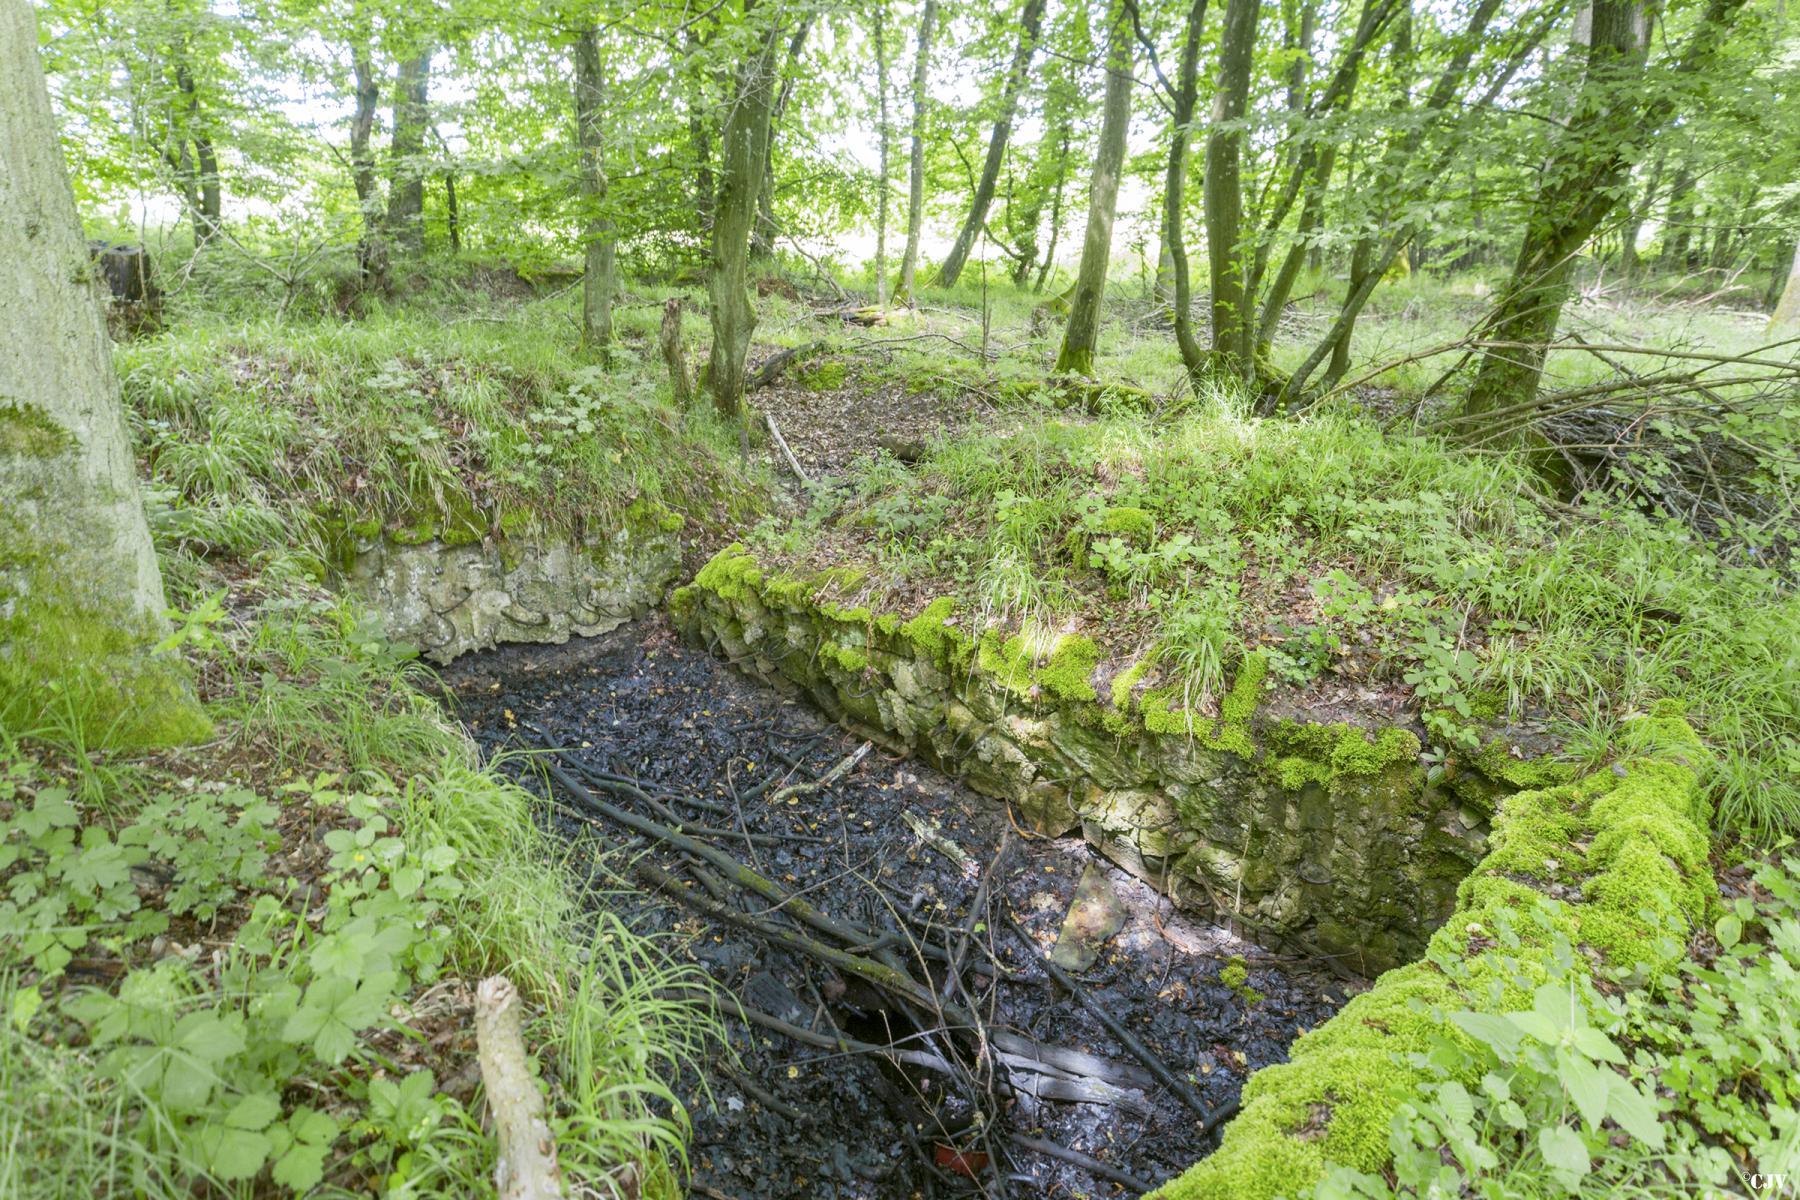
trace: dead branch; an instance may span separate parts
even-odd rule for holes
[[[518,991],[507,977],[498,975],[487,978],[477,988],[474,1013],[479,1064],[489,1110],[493,1117],[498,1145],[495,1179],[500,1200],[560,1200],[564,1193],[554,1138],[544,1114],[544,1101],[529,1070],[522,1034]]]

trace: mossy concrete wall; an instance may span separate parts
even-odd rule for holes
[[[515,642],[552,643],[604,633],[656,606],[680,570],[679,517],[634,510],[613,530],[585,535],[528,530],[436,529],[398,536],[375,523],[342,529],[338,558],[345,585],[382,616],[388,636],[417,646],[425,657],[442,665],[467,652]]]
[[[1142,666],[1101,680],[1096,646],[1082,638],[1063,638],[1035,648],[1021,637],[974,640],[951,623],[950,601],[940,600],[910,620],[818,601],[819,585],[766,572],[736,546],[718,555],[670,604],[677,624],[758,676],[794,685],[831,715],[883,733],[1012,807],[1019,820],[1057,835],[1078,829],[1110,858],[1190,905],[1231,917],[1265,942],[1295,941],[1370,975],[1414,957],[1454,906],[1458,885],[1484,853],[1492,798],[1512,789],[1507,781],[1465,771],[1455,786],[1428,783],[1417,738],[1405,729],[1266,720],[1260,714],[1264,660],[1252,655],[1214,718],[1188,713],[1172,691],[1144,690]]]
[[[1490,853],[1459,888],[1457,909],[1417,962],[1387,973],[1328,1022],[1294,1042],[1288,1062],[1257,1071],[1243,1089],[1243,1110],[1227,1127],[1219,1150],[1153,1195],[1158,1200],[1259,1200],[1307,1195],[1334,1165],[1374,1174],[1388,1164],[1392,1117],[1432,1075],[1419,1063],[1441,1038],[1467,1043],[1470,1035],[1448,1018],[1461,1011],[1497,1014],[1530,1009],[1535,988],[1551,977],[1559,954],[1600,969],[1651,976],[1679,960],[1688,936],[1716,901],[1708,861],[1710,811],[1699,777],[1707,753],[1676,708],[1665,706],[1625,726],[1620,762],[1579,782],[1515,794],[1503,800],[1494,822]]]

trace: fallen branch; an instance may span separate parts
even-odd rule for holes
[[[1120,1184],[1139,1194],[1150,1192],[1155,1186],[1128,1173],[1085,1154],[1046,1140],[1010,1134],[1007,1139],[1010,1144],[1075,1165],[1098,1177]]]
[[[1210,1109],[1187,1084],[1178,1078],[1161,1059],[1147,1048],[1114,1017],[1090,998],[1071,976],[1047,957],[1038,952],[1037,945],[1016,919],[1009,914],[1006,921],[1015,934],[1045,971],[1084,1007],[1136,1058],[1192,1111],[1201,1118],[1200,1132],[1204,1135],[1212,1130],[1221,1119],[1222,1109]]]
[[[474,1016],[479,1064],[489,1110],[493,1117],[498,1147],[495,1181],[500,1200],[560,1200],[564,1193],[554,1138],[544,1114],[544,1100],[528,1067],[521,1027],[518,992],[507,977],[498,975],[483,980],[476,992]]]
[[[779,803],[826,788],[835,782],[862,761],[872,749],[872,743],[866,741],[816,780],[790,785],[779,790],[772,797],[770,803]]]
[[[814,341],[798,347],[787,348],[773,355],[758,368],[745,384],[746,393],[753,392],[769,385],[790,365],[799,360],[812,356],[825,348],[824,341]]]
[[[810,488],[813,482],[803,469],[782,435],[772,414],[765,412],[764,416],[769,433],[785,458],[791,470],[804,486]]]

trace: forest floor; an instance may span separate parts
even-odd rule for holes
[[[82,1197],[119,1189],[168,1198],[203,1190],[476,1192],[492,1169],[470,1071],[466,1002],[473,979],[506,969],[525,982],[571,1174],[598,1187],[635,1159],[650,1193],[675,1194],[690,1131],[671,1099],[692,1102],[692,1168],[704,1195],[804,1195],[828,1174],[843,1195],[895,1196],[878,1173],[952,1191],[989,1144],[956,1125],[988,1068],[903,1071],[759,1032],[692,1000],[702,976],[876,1042],[876,1006],[818,970],[644,894],[621,832],[542,815],[543,779],[519,760],[487,763],[425,692],[432,682],[356,606],[324,588],[352,525],[410,537],[604,525],[642,500],[681,514],[693,563],[735,538],[795,572],[831,573],[821,595],[910,614],[946,595],[969,624],[1092,636],[1111,670],[1147,663],[1121,700],[1134,717],[1151,688],[1176,688],[1204,716],[1249,653],[1265,653],[1280,687],[1419,716],[1445,756],[1482,720],[1527,718],[1580,763],[1603,767],[1619,724],[1663,696],[1682,698],[1711,746],[1720,903],[1677,978],[1620,1006],[1677,1125],[1703,1130],[1690,1157],[1717,1179],[1800,1135],[1779,1120],[1800,1055],[1790,996],[1800,892],[1775,859],[1800,820],[1800,609],[1792,590],[1792,525],[1716,539],[1649,514],[1639,495],[1550,502],[1512,461],[1379,426],[1459,351],[1427,355],[1304,417],[1257,420],[1229,398],[1186,389],[1155,305],[1123,295],[1109,308],[1100,373],[1144,387],[1149,402],[1071,409],[1040,382],[1055,345],[1027,293],[960,289],[883,328],[848,324],[836,299],[767,295],[754,360],[817,340],[827,345],[757,395],[812,480],[801,486],[762,437],[743,463],[734,430],[703,403],[675,410],[652,351],[663,288],[638,287],[618,312],[622,347],[604,368],[574,346],[567,299],[428,279],[417,297],[347,319],[335,311],[209,312],[191,300],[166,330],[118,348],[174,621],[170,647],[190,663],[218,736],[204,746],[136,760],[59,727],[0,730],[5,1030],[0,1040],[0,1146],[0,1194]],[[464,687],[463,709],[489,750],[530,721],[577,752],[578,765],[654,784],[653,801],[705,800],[721,846],[817,890],[822,908],[919,934],[965,906],[1008,828],[1002,813],[936,773],[877,754],[806,802],[716,811],[736,790],[803,780],[852,751],[847,735],[672,640],[655,620],[620,633],[592,662],[520,651],[500,688]],[[1346,997],[1338,981],[1183,923],[1137,884],[1105,870],[1130,915],[1087,985],[1216,1105]],[[1111,1195],[1110,1169],[1153,1183],[1207,1149],[1163,1088],[1135,1086],[1145,1112],[1015,1099],[996,1156],[1040,1186]],[[1140,1068],[1075,1006],[1050,1000],[1021,942],[989,924],[979,941],[992,1001],[1038,1041],[1087,1054],[1129,1085]],[[1596,293],[1575,314],[1618,337],[1739,350],[1756,339],[1748,317],[1678,298]],[[1093,855],[1079,843],[1018,841],[990,904],[1024,914],[1039,951]],[[1430,351],[1480,298],[1472,283],[1416,281],[1384,292],[1367,325],[1372,353]],[[904,824],[910,812],[977,863],[976,879]],[[1325,307],[1297,304],[1276,356],[1292,354]],[[1566,387],[1607,368],[1579,349],[1554,360]],[[1777,453],[1751,482],[1779,496],[1791,477]],[[1030,1137],[1098,1159],[1100,1172],[1026,1147]],[[1240,953],[1260,1003],[1219,980]],[[1518,1151],[1524,1186],[1542,1183],[1541,1161]],[[1730,431],[1792,448],[1763,426]],[[750,1181],[762,1154],[783,1168]]]
[[[1014,839],[1005,808],[918,762],[876,751],[820,790],[782,801],[782,788],[815,781],[857,751],[858,738],[763,684],[746,680],[654,619],[557,649],[514,647],[462,659],[444,673],[462,716],[489,754],[555,745],[564,766],[630,781],[698,825],[721,825],[706,840],[834,916],[901,937],[902,958],[941,986],[941,962],[923,956],[973,929],[973,1006],[995,1030],[1008,1029],[1044,1045],[1098,1057],[1119,1089],[1080,1103],[990,1093],[1033,1078],[1018,1068],[985,1064],[949,1073],[796,1041],[736,1016],[739,1003],[818,1036],[942,1053],[949,1044],[866,983],[655,893],[607,894],[603,900],[640,930],[666,936],[728,993],[719,1006],[732,1037],[707,1066],[707,1082],[683,1081],[697,1120],[690,1152],[697,1193],[741,1199],[993,1195],[987,1159],[998,1155],[1012,1192],[1104,1196],[1141,1191],[1033,1148],[1046,1140],[1150,1185],[1173,1176],[1208,1149],[1191,1112],[1122,1050],[1108,1030],[1034,964],[1053,944],[1086,870],[1100,871],[1125,908],[1124,922],[1080,977],[1083,992],[1189,1080],[1208,1108],[1231,1109],[1249,1071],[1280,1060],[1295,1034],[1323,1022],[1358,986],[1317,965],[1274,957],[1218,928],[1186,919],[1149,887],[1103,860],[1078,837]],[[616,825],[561,808],[554,821],[569,842],[628,876],[624,863],[646,853],[680,870],[679,856]],[[569,801],[515,757],[514,774],[557,804]],[[908,827],[921,820],[966,857],[957,862]],[[1004,920],[1015,913],[1037,945],[1022,947]],[[1235,962],[1249,973],[1234,989],[1219,976]]]

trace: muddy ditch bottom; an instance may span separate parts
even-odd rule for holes
[[[1293,1038],[1329,1018],[1355,988],[1315,965],[1272,955],[1222,929],[1176,914],[1163,896],[1108,863],[1078,838],[1023,837],[1004,806],[913,760],[887,754],[770,687],[741,677],[652,618],[561,647],[509,647],[461,660],[443,673],[464,721],[485,750],[556,747],[553,772],[512,767],[523,782],[548,800],[547,819],[587,863],[595,903],[603,903],[718,983],[729,1048],[677,1088],[693,1112],[692,1194],[711,1198],[1110,1197],[1165,1181],[1206,1153],[1249,1072],[1283,1058]],[[1084,944],[1092,963],[1063,973],[1073,993],[1045,965],[1080,885],[1118,929]],[[739,866],[773,888],[758,895]]]

